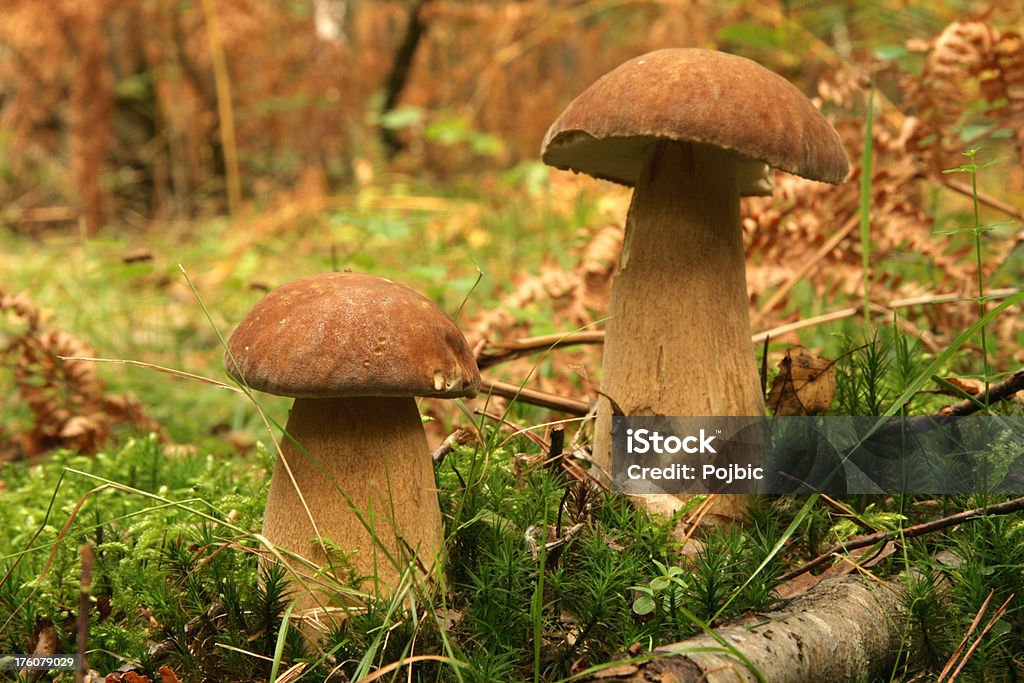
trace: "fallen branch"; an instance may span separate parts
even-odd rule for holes
[[[482,369],[520,357],[557,348],[582,344],[604,344],[604,330],[538,336],[503,342],[488,342],[481,347],[477,354],[478,365]],[[549,393],[498,380],[483,379],[481,386],[483,392],[578,416],[589,415],[590,404],[586,401]],[[761,343],[777,335],[861,314],[862,308],[850,307],[778,327],[752,336],[752,342]],[[961,294],[928,295],[891,301],[887,307],[871,304],[873,312],[891,316],[893,310],[909,306],[942,304],[962,300]],[[1024,368],[1016,372],[1004,381],[990,387],[989,394],[990,403],[1009,399],[1024,388]],[[966,399],[941,409],[930,416],[920,416],[922,420],[931,418],[968,415],[980,409],[977,399]],[[990,294],[991,299],[1017,295],[1021,290],[1009,288],[995,291]]]
[[[607,668],[577,679],[581,681],[620,681],[626,683],[752,683],[763,681],[794,683],[832,681],[871,680],[890,673],[899,649],[907,615],[902,584],[898,580],[882,581],[869,576],[831,578],[822,582],[803,595],[785,603],[778,609],[745,617],[684,641],[656,648],[650,660]]]
[[[1024,368],[1017,371],[1005,380],[989,387],[988,394],[988,401],[990,403],[1011,399],[1018,391],[1024,391]],[[936,411],[935,416],[963,416],[971,414],[983,408],[984,404],[980,403],[981,396],[977,396],[970,399],[965,399]]]
[[[810,318],[800,320],[754,334],[751,339],[755,343],[761,343],[770,338],[774,338],[786,333],[800,330],[838,320],[854,317],[863,313],[863,307],[857,306],[840,309]],[[886,306],[872,302],[870,306],[873,314],[891,319],[894,310],[923,305],[938,305],[957,302],[971,297],[967,294],[955,293],[944,293],[942,294],[931,294],[892,300]],[[987,293],[986,297],[996,298],[1006,298],[1020,293],[1021,289],[1011,288],[1003,288]]]
[[[805,280],[808,274],[825,261],[824,257],[828,254],[859,225],[859,215],[855,213],[846,220],[838,231],[832,236],[809,258],[792,274],[788,281],[781,285],[751,318],[750,323],[752,327],[758,325],[774,307],[779,304],[795,285]],[[899,185],[904,183],[909,179],[904,179]]]
[[[523,338],[501,342],[485,342],[477,355],[478,365],[482,370],[504,362],[535,353],[575,345],[604,343],[605,331],[598,330],[563,334],[555,334]],[[800,320],[756,333],[752,335],[752,342],[759,344],[768,339],[777,337],[787,333],[861,315],[864,309],[859,306],[839,309],[810,318]],[[954,293],[931,294],[892,300],[886,305],[871,303],[871,309],[874,314],[891,318],[894,310],[923,305],[938,305],[956,302],[971,298],[968,294]],[[1002,288],[986,293],[986,299],[1006,298],[1019,294],[1022,290],[1015,288]]]
[[[478,437],[469,429],[457,428],[445,438],[443,442],[432,452],[431,457],[435,466],[440,465],[448,454],[454,450],[454,446],[468,444]]]
[[[524,338],[501,342],[488,342],[477,356],[478,366],[482,369],[521,357],[566,346],[585,344],[604,344],[604,331],[587,331],[564,334],[555,334]]]
[[[978,635],[964,653],[964,648],[967,644],[969,638],[979,625],[995,592],[993,588],[989,593],[956,650],[950,658],[937,679],[936,683],[950,683],[957,678],[976,649],[990,629],[1003,617],[1009,604],[1015,598],[1013,593],[997,609]]]
[[[481,383],[481,394],[490,394],[516,400],[525,403],[584,417],[590,410],[589,402],[560,396],[550,393],[524,387],[520,385],[497,380],[483,379]]]
[[[948,188],[953,190],[968,198],[976,196],[979,202],[1014,218],[1019,222],[1024,223],[1024,212],[1013,205],[979,191],[967,183],[950,179],[946,177],[941,177],[937,178],[933,177],[931,180],[936,181]]]
[[[780,576],[779,581],[784,582],[808,571],[814,570],[837,556],[850,551],[871,546],[880,543],[899,538],[912,538],[962,524],[984,516],[1005,515],[1024,509],[1024,497],[985,507],[972,509],[898,530],[877,532],[852,538],[833,547],[809,562]]]

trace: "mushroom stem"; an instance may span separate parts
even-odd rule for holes
[[[751,343],[737,172],[739,156],[707,145],[662,141],[656,144],[637,183],[628,214],[620,265],[613,284],[603,362],[602,391],[613,399],[625,415],[759,416],[764,414],[764,401]],[[594,443],[595,463],[611,471],[611,408],[607,398],[600,398]],[[711,513],[732,519],[742,518],[747,504],[744,496],[721,496]],[[655,507],[665,510],[664,501]]]
[[[442,528],[430,453],[415,398],[340,398],[296,399],[285,430],[304,448],[308,456],[289,438],[282,439],[281,450],[292,476],[280,461],[273,472],[262,533],[274,544],[303,557],[323,568],[330,565],[310,520],[314,521],[321,536],[354,551],[350,566],[359,577],[367,577],[385,592],[395,587],[411,562],[419,562],[431,573],[442,549]],[[298,610],[329,603],[307,592],[298,599]],[[357,588],[372,589],[374,583],[365,583]],[[331,558],[331,564],[338,568],[338,558]],[[339,573],[338,579],[345,582],[345,573]]]

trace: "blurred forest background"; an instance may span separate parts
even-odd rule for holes
[[[1021,126],[1020,4],[1016,2],[706,2],[702,0],[631,2],[620,0],[502,2],[319,0],[268,2],[257,0],[5,0],[0,33],[0,204],[4,222],[23,230],[83,220],[88,230],[224,213],[229,199],[258,204],[283,191],[325,191],[367,181],[379,166],[441,179],[508,167],[536,158],[542,134],[572,96],[628,57],[667,46],[710,46],[756,59],[847,114],[850,109],[863,122],[863,85],[874,76],[895,110],[885,113],[879,142],[927,157],[925,172],[958,165],[965,143],[999,121],[1012,138],[1017,162],[1024,142]]]

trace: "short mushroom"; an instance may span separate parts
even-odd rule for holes
[[[569,104],[544,137],[541,156],[547,164],[634,187],[619,267],[612,288],[603,362],[602,390],[626,415],[763,416],[764,400],[751,342],[739,197],[771,194],[770,167],[815,180],[840,184],[848,174],[848,159],[837,133],[801,92],[784,78],[745,58],[707,49],[665,49],[634,58],[605,75]],[[594,442],[594,461],[607,469],[611,463],[611,407],[607,398],[600,399]],[[747,502],[737,495],[721,499],[713,512],[731,519],[742,518]]]
[[[330,564],[316,533],[352,553],[352,567],[359,576],[375,577],[382,592],[391,592],[409,566],[431,570],[442,549],[442,528],[429,449],[414,396],[462,397],[475,395],[481,379],[473,355],[457,325],[430,300],[402,285],[383,278],[347,272],[313,275],[285,284],[265,296],[239,325],[229,340],[224,362],[229,374],[252,389],[295,398],[280,449],[288,467],[279,462],[272,476],[262,532],[271,543],[323,567]],[[326,603],[306,591],[298,600],[300,609]]]

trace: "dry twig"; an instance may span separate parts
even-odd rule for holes
[[[495,395],[517,400],[526,403],[579,416],[586,416],[590,409],[589,403],[576,399],[568,398],[545,392],[498,380],[483,379],[481,383],[481,393],[490,393]]]
[[[882,531],[853,538],[836,545],[809,562],[780,576],[779,581],[784,582],[823,565],[836,556],[849,551],[900,538],[912,538],[959,525],[986,516],[1007,515],[1024,509],[1024,496],[1012,500],[981,508],[976,508],[901,529],[892,531]]]

